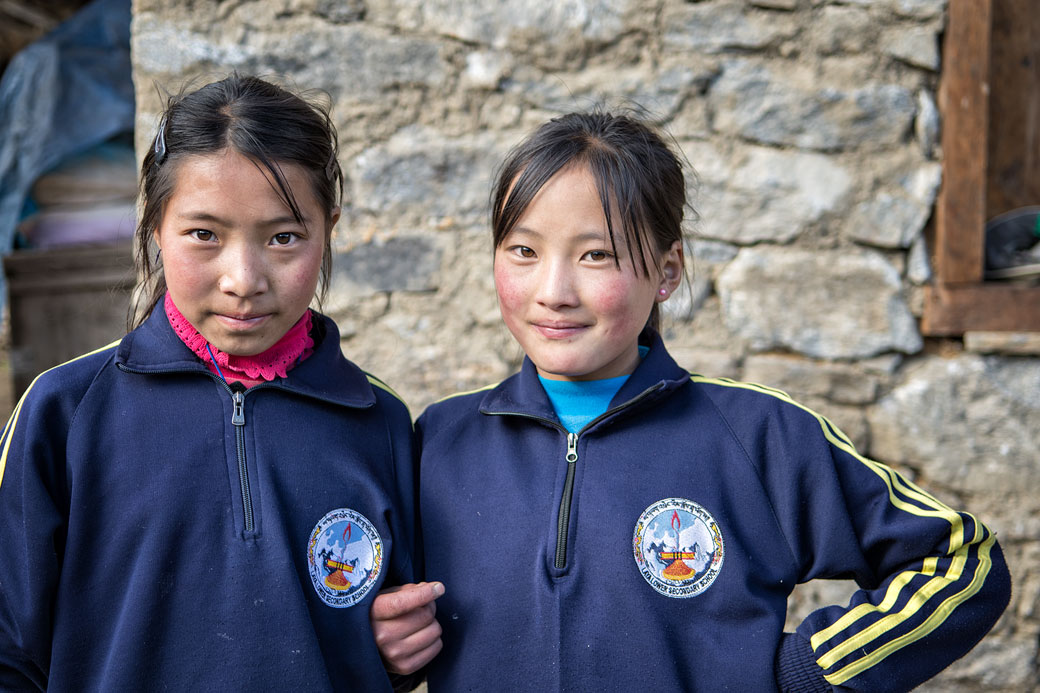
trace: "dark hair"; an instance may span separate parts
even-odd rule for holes
[[[687,202],[685,181],[680,160],[662,138],[647,125],[635,117],[604,112],[565,114],[544,123],[512,150],[500,169],[492,200],[493,247],[498,248],[523,215],[541,188],[558,172],[572,164],[586,167],[595,179],[617,265],[618,228],[635,271],[650,277],[650,265],[657,267],[658,255],[683,238],[682,223]],[[659,320],[656,303],[647,323],[657,329]]]
[[[167,290],[160,263],[150,255],[153,236],[160,224],[164,208],[174,189],[179,162],[186,157],[216,153],[230,149],[252,159],[269,172],[277,187],[277,191],[298,222],[304,222],[294,194],[280,168],[284,164],[296,164],[306,172],[316,197],[325,214],[327,227],[331,210],[340,204],[343,191],[342,173],[338,161],[337,135],[327,107],[307,101],[291,91],[258,78],[234,73],[222,80],[208,84],[194,91],[168,97],[157,134],[143,160],[140,184],[140,215],[135,235],[135,258],[140,280],[128,317],[128,326],[132,328],[142,323]],[[326,230],[318,294],[319,301],[324,299],[331,270],[331,227]]]

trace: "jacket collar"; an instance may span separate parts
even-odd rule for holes
[[[659,334],[648,326],[640,336],[640,344],[649,347],[649,351],[612,400],[609,409],[613,409],[647,401],[654,401],[668,394],[689,381],[689,373],[677,365],[667,351]],[[481,402],[480,411],[485,414],[510,414],[539,418],[554,422],[558,420],[554,409],[538,378],[537,369],[526,356],[520,372],[504,381],[485,395]]]
[[[315,312],[313,331],[315,342],[314,353],[290,371],[287,379],[280,378],[257,387],[273,387],[345,406],[359,408],[375,405],[376,397],[366,373],[342,356],[340,349],[340,334],[334,322],[324,315]],[[116,364],[122,370],[134,373],[154,374],[171,373],[198,373],[215,377],[175,333],[166,318],[161,302],[155,306],[146,322],[122,339],[116,354]]]

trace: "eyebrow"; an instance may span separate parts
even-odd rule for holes
[[[589,231],[578,234],[575,240],[582,242],[596,242],[605,240],[609,240],[609,235],[605,228],[601,231]],[[510,230],[510,234],[515,233],[528,236],[532,236],[540,239],[546,235],[524,226],[519,225]]]
[[[204,222],[224,226],[231,226],[232,224],[227,220],[205,211],[186,212],[176,215],[185,221]],[[291,215],[286,215],[271,218],[261,221],[259,225],[262,227],[272,227],[286,225],[300,225],[297,219]],[[305,217],[302,221],[306,225],[308,221]]]

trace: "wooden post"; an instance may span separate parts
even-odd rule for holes
[[[936,213],[936,244],[934,256],[937,284],[977,283],[983,279],[984,226],[986,217],[987,164],[989,121],[990,44],[993,0],[950,0],[944,48],[942,80],[939,93],[939,105],[943,118],[943,183],[938,198]]]

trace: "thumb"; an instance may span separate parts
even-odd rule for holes
[[[394,588],[389,588],[381,592],[372,603],[371,618],[378,620],[385,620],[397,618],[429,604],[446,592],[443,584],[439,582],[424,582],[416,584],[409,584]]]

